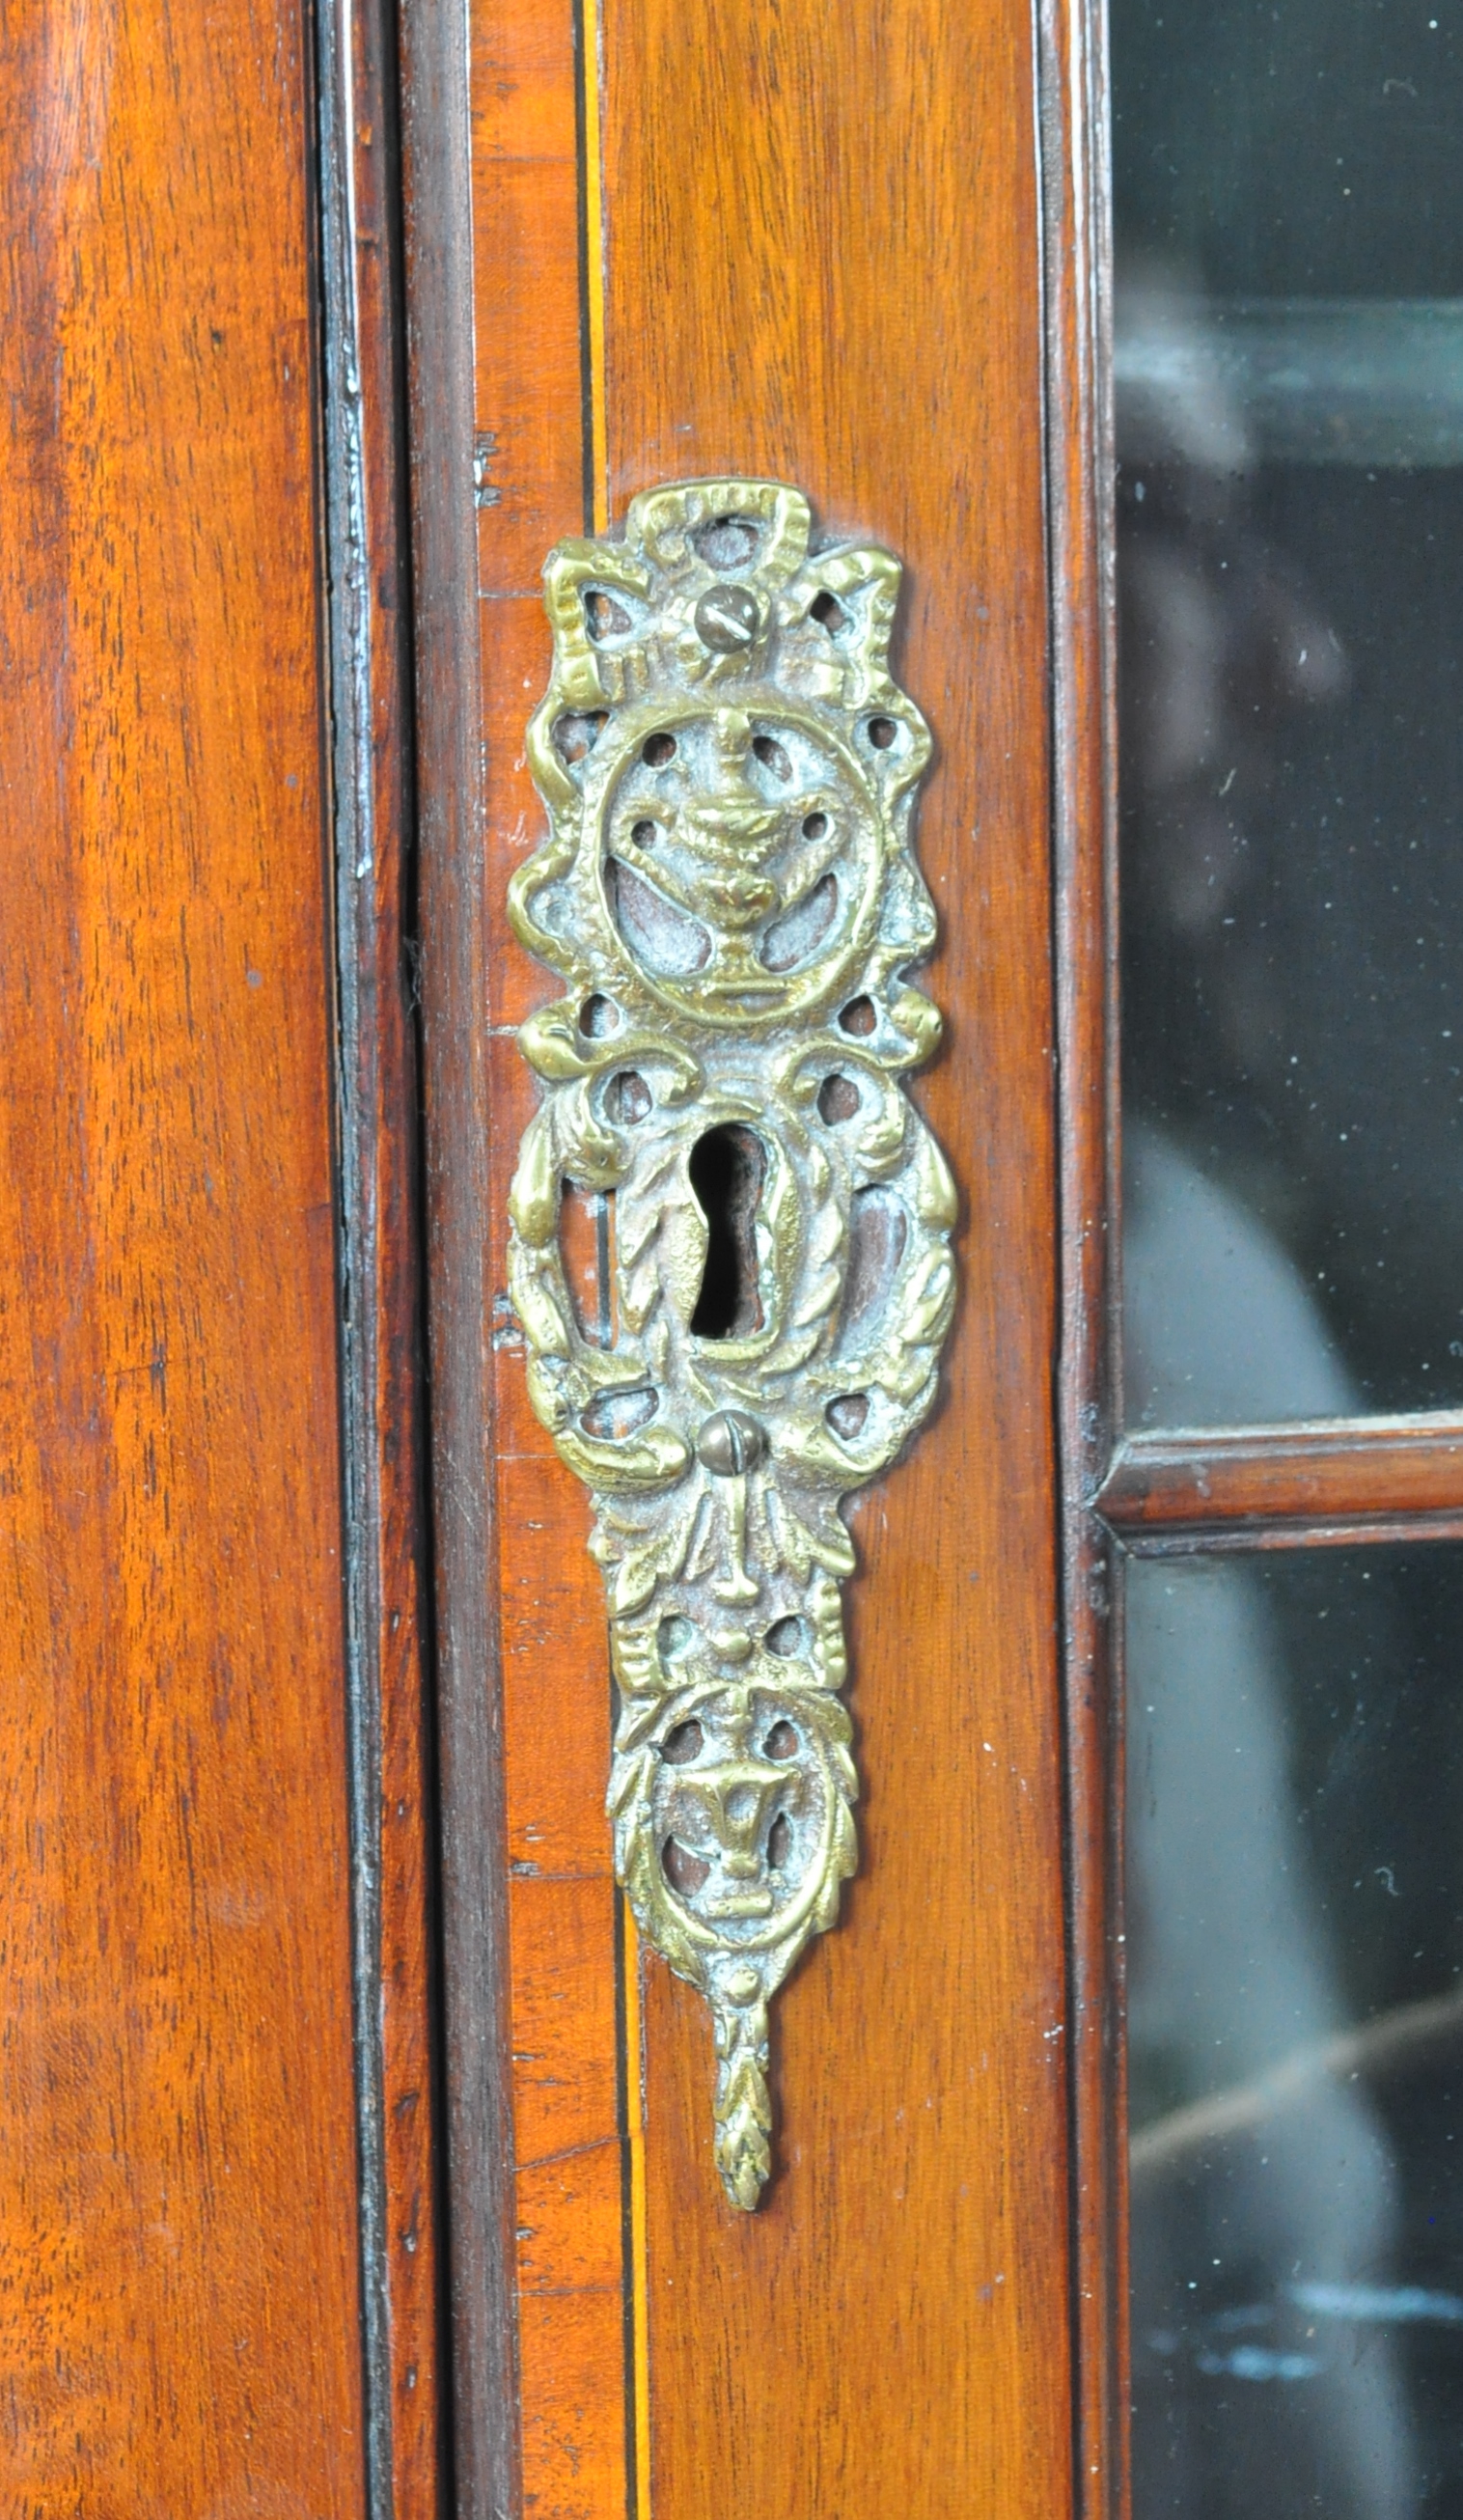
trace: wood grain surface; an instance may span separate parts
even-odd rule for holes
[[[470,1062],[482,1061],[494,1148],[484,1170],[461,1140],[491,1256],[497,1444],[487,1559],[499,1619],[512,2138],[518,2241],[519,2473],[524,2509],[560,2520],[696,2513],[729,2500],[768,2515],[1056,2511],[1071,2491],[1065,2042],[1052,1363],[1056,1318],[1040,262],[1032,24],[1013,6],[983,5],[960,26],[908,1],[875,17],[617,0],[581,37],[601,83],[577,95],[569,0],[480,0],[472,13],[472,241],[486,889]],[[609,1714],[602,1598],[584,1546],[586,1505],[525,1407],[520,1347],[501,1292],[506,1178],[534,1098],[511,1032],[553,984],[508,942],[502,889],[542,828],[521,741],[549,665],[538,575],[551,543],[610,513],[645,482],[724,468],[781,473],[809,489],[825,529],[875,533],[911,563],[903,677],[933,720],[941,757],[921,818],[921,851],[947,928],[934,978],[951,1045],[922,1093],[964,1184],[966,1293],[946,1407],[896,1478],[864,1505],[853,1630],[864,1775],[864,1864],[842,1922],[780,2001],[782,2173],[757,2218],[732,2217],[708,2153],[709,2033],[699,2008],[655,1961],[645,1969],[648,2249],[635,2216],[636,1975],[619,1972],[604,1794]],[[649,2287],[648,2409],[635,2354],[637,2293]],[[461,483],[440,480],[427,504],[461,513]],[[464,2510],[490,2509],[476,2455]],[[607,362],[596,369],[597,293],[602,286]],[[497,2176],[483,2126],[476,2191]],[[585,464],[605,429],[609,478]]]
[[[5,1969],[0,2057],[0,2508],[61,2520],[359,2514],[363,2490],[349,1947],[321,667],[304,13],[289,0],[212,0],[208,10],[97,4],[10,11],[0,37],[0,248],[4,268],[0,784],[5,917],[0,928],[0,1873]]]
[[[1131,1548],[1259,1546],[1367,1537],[1454,1536],[1463,1530],[1463,1419],[1455,1412],[1273,1426],[1164,1431],[1128,1437],[1096,1496],[1096,1509]]]
[[[657,2520],[696,2520],[715,2504],[776,2520],[966,2520],[974,2509],[1050,2520],[1071,2498],[1066,2057],[1052,1384],[1055,1293],[1050,863],[1040,251],[1032,14],[1008,0],[939,10],[920,0],[831,13],[820,1],[607,0],[602,14],[609,506],[655,479],[736,471],[799,482],[826,532],[868,532],[907,562],[900,677],[933,723],[937,760],[918,808],[918,849],[944,931],[928,985],[947,1015],[946,1051],[917,1091],[963,1190],[962,1294],[939,1417],[853,1516],[863,1572],[851,1587],[852,1702],[859,1728],[862,1863],[842,1916],[777,2002],[780,2173],[758,2215],[736,2216],[711,2177],[706,2117],[713,2058],[704,2006],[658,1965],[645,1975],[652,2501]]]
[[[522,2509],[545,2520],[620,2520],[633,2503],[633,2423],[627,2419],[626,2121],[620,2057],[617,1903],[605,1808],[611,1707],[602,1583],[587,1552],[587,1501],[527,1406],[522,1344],[506,1299],[507,1192],[519,1138],[538,1097],[514,1039],[517,1023],[559,985],[512,940],[504,906],[508,879],[543,826],[523,752],[525,724],[549,678],[550,643],[539,572],[553,543],[593,523],[585,503],[586,392],[574,17],[567,0],[507,0],[473,12],[472,102],[477,459],[492,1126],[486,1229],[494,1291],[497,1583],[500,1609],[505,1844],[511,1967],[510,2027]],[[568,1201],[576,1298],[592,1324],[600,1302],[591,1201]]]

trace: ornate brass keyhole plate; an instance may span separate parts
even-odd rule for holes
[[[908,975],[934,944],[935,914],[910,847],[913,795],[931,748],[924,720],[888,672],[900,565],[864,544],[811,550],[808,501],[779,483],[727,479],[666,486],[632,501],[623,539],[562,542],[545,567],[554,671],[527,742],[552,831],[514,877],[509,901],[516,935],[565,981],[564,995],[523,1024],[520,1045],[548,1090],[523,1142],[510,1198],[510,1291],[526,1337],[532,1405],[593,1498],[620,1708],[609,1787],[616,1868],[643,1936],[710,2003],[716,2037],[715,2157],[731,2202],[753,2208],[771,2169],[768,2002],[812,1937],[831,1925],[857,1852],[840,1584],[856,1563],[840,1499],[888,1468],[931,1406],[954,1298],[954,1189],[944,1157],[902,1082],[937,1046],[939,1014]],[[613,1329],[607,1345],[583,1334],[565,1279],[558,1219],[563,1184],[613,1195]]]

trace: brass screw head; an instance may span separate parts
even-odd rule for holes
[[[764,1431],[755,1418],[738,1410],[725,1410],[714,1413],[703,1424],[696,1445],[697,1458],[705,1468],[721,1478],[741,1475],[755,1466],[765,1450]]]
[[[747,587],[729,583],[708,589],[697,602],[693,617],[696,631],[705,646],[715,653],[732,653],[750,647],[761,626],[758,601]]]

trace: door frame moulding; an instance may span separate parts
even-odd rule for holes
[[[495,1560],[491,1285],[488,1258],[486,1012],[490,1009],[483,883],[484,816],[474,460],[469,27],[467,11],[428,0],[401,11],[400,47],[407,392],[412,528],[425,1212],[434,1506],[432,1528],[437,1698],[447,2270],[450,2312],[453,2506],[467,2520],[519,2509],[513,2197],[509,2082],[509,1966],[498,1605],[483,1575]]]
[[[404,320],[395,20],[389,0],[324,0],[314,13],[319,461],[326,588],[324,624],[334,916],[334,1101],[352,1954],[368,2520],[436,2520],[443,2484],[432,1914],[436,1827],[432,1797],[426,1569],[417,1056],[411,990],[413,691],[403,389]]]
[[[1061,1280],[1055,1401],[1060,1454],[1067,1813],[1076,2508],[1084,2520],[1123,2520],[1129,2509],[1126,2117],[1122,2027],[1121,1654],[1108,1534],[1091,1502],[1113,1453],[1122,1386],[1118,1225],[1119,1193],[1116,643],[1111,218],[1106,0],[1039,0],[1037,20],[1043,253],[1054,879]]]

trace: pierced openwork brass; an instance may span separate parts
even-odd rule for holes
[[[548,1090],[523,1142],[511,1193],[510,1277],[534,1408],[593,1498],[620,1707],[609,1788],[616,1868],[644,1938],[707,1998],[716,2027],[716,2164],[732,2204],[753,2208],[771,2169],[768,2002],[813,1935],[830,1927],[857,1851],[840,1583],[856,1565],[839,1500],[887,1468],[931,1406],[953,1301],[953,1186],[944,1157],[901,1082],[937,1045],[939,1014],[907,976],[935,941],[935,913],[910,850],[913,794],[931,748],[923,718],[889,676],[888,650],[901,571],[887,552],[859,544],[811,551],[808,501],[781,484],[730,479],[666,486],[633,500],[623,539],[562,542],[545,567],[554,670],[527,742],[552,832],[515,875],[509,903],[516,935],[566,981],[565,994],[522,1025],[521,1049]],[[560,1199],[566,1185],[603,1196],[614,1256],[598,1325],[580,1324],[560,1249]]]

